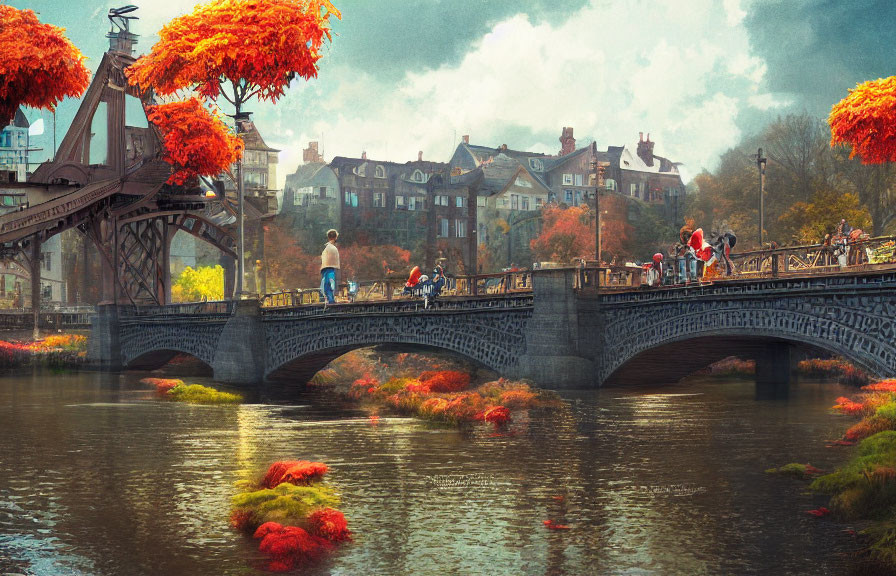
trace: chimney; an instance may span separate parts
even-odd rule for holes
[[[367,154],[365,150],[364,152],[363,150],[361,159],[366,161],[367,159]]]
[[[502,144],[499,150],[502,151],[502,152],[507,150],[508,148],[506,144]]]
[[[323,158],[319,151],[319,143],[316,141],[310,141],[308,146],[309,147],[303,150],[303,163],[318,163],[323,162]]]
[[[462,138],[464,144],[469,144],[469,140],[470,136],[468,135],[463,135]]]
[[[417,161],[420,162],[424,161],[423,160],[423,151],[418,151],[418,157]]]
[[[643,138],[643,132],[639,132],[639,141],[637,149],[637,153],[647,166],[652,167],[654,163],[654,142],[651,142],[648,133],[646,141]]]
[[[560,156],[564,156],[575,151],[575,139],[573,135],[574,127],[563,127],[561,136],[559,139],[561,143],[561,149],[559,153]]]

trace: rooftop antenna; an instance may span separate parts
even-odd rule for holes
[[[126,15],[139,9],[134,5],[127,5],[119,8],[112,8],[109,10],[108,17],[113,27],[107,35],[110,41],[110,51],[122,53],[129,56],[133,56],[134,51],[133,46],[137,41],[137,35],[130,32],[129,27],[129,20],[139,18],[136,16],[130,16]]]

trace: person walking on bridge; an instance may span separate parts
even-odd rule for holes
[[[327,304],[335,304],[336,272],[340,267],[339,252],[335,245],[339,233],[334,229],[330,229],[327,233],[328,242],[325,246],[321,255],[321,284],[320,291]]]

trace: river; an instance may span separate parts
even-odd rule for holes
[[[508,431],[500,434],[487,425],[464,429],[437,427],[412,419],[382,417],[378,423],[320,393],[299,395],[290,405],[194,406],[159,401],[134,375],[40,373],[0,378],[0,574],[57,575],[245,575],[261,573],[257,545],[228,526],[229,502],[238,480],[250,478],[277,459],[313,459],[330,465],[329,482],[336,486],[355,539],[303,574],[461,574],[642,575],[757,574],[845,574],[857,545],[843,524],[805,514],[827,500],[806,494],[803,482],[763,473],[765,469],[798,460],[828,470],[845,460],[847,448],[825,448],[825,441],[839,437],[848,421],[827,412],[837,396],[850,393],[838,385],[804,381],[793,387],[787,401],[756,401],[752,382],[738,379],[699,379],[667,387],[563,392],[564,407],[520,413]],[[548,530],[543,521],[569,525],[569,530]]]

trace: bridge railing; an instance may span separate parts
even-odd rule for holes
[[[90,318],[93,313],[93,308],[86,308],[68,311],[41,311],[39,315],[39,328],[47,330],[76,329],[90,328]],[[29,310],[1,310],[0,315],[0,330],[33,329],[33,313]]]
[[[872,238],[864,238],[843,244],[816,244],[750,251],[730,254],[734,272],[726,276],[724,261],[715,267],[716,275],[703,275],[702,263],[698,262],[698,280],[690,282],[692,287],[708,281],[712,282],[832,274],[896,267],[896,235]],[[640,267],[585,267],[578,285],[582,287],[593,287],[599,284],[602,290],[629,289],[647,285],[647,271]],[[684,257],[671,257],[664,262],[663,287],[682,286],[687,282],[680,272]]]
[[[446,276],[446,283],[441,293],[442,298],[458,297],[491,296],[531,292],[532,288],[531,272],[525,270],[479,275]],[[383,280],[341,283],[335,295],[337,303],[385,302],[413,298],[402,293],[407,280],[403,278],[388,278]],[[323,303],[319,288],[305,288],[272,292],[262,296],[261,300],[263,308],[288,308]]]
[[[732,254],[731,259],[735,266],[735,273],[739,278],[756,277],[776,277],[783,274],[835,272],[860,266],[896,264],[896,235],[872,238],[864,238],[845,243],[817,244],[752,251]]]
[[[169,316],[195,315],[204,316],[232,316],[235,306],[235,301],[206,301],[202,302],[178,303],[161,306],[128,306],[120,305],[118,309],[120,315],[138,317]]]

